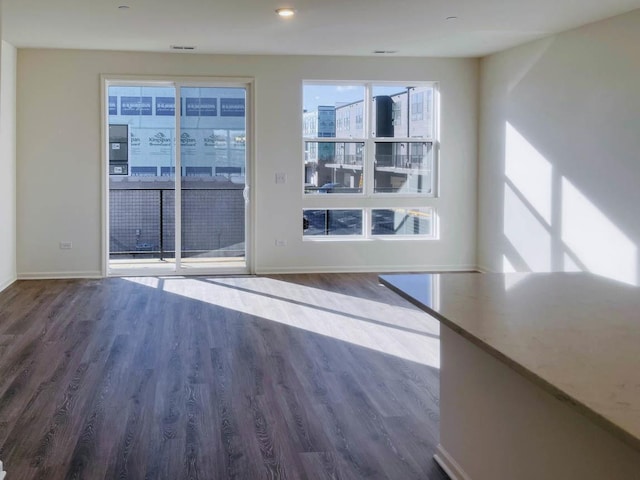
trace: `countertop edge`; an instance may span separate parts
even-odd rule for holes
[[[387,281],[383,277],[378,276],[380,283],[439,321],[444,325],[471,342],[516,372],[544,389],[555,398],[589,419],[602,428],[608,431],[635,450],[640,451],[640,439],[602,415],[596,412],[591,408],[577,399],[538,375],[463,328],[436,311]]]

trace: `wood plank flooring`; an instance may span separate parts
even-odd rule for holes
[[[0,293],[0,454],[9,480],[32,479],[439,479],[448,478],[432,459],[438,436],[438,386],[439,332],[438,323],[377,283],[375,274],[328,274],[255,277],[161,278],[113,278],[97,280],[21,281]]]

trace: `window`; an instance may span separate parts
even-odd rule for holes
[[[434,213],[432,208],[427,207],[425,208],[402,208],[372,209],[371,235],[376,236],[386,235],[399,236],[406,236],[425,235],[432,236],[434,231]]]
[[[131,176],[153,176],[153,177],[157,176],[157,167],[153,166],[132,166],[131,169]]]
[[[392,107],[392,120],[393,124],[395,127],[403,125],[402,124],[402,104],[400,100],[394,99],[394,101]]]
[[[423,120],[424,116],[424,92],[419,92],[413,91],[408,93],[412,94],[411,95],[411,120],[416,121]]]
[[[348,205],[353,206],[354,202],[361,207],[362,220],[366,226],[358,234],[370,239],[378,235],[435,236],[434,223],[418,222],[425,217],[413,215],[402,223],[421,226],[409,232],[406,227],[400,228],[393,222],[382,223],[395,226],[391,230],[376,226],[382,218],[396,218],[400,213],[386,207],[393,199],[393,207],[403,207],[406,211],[421,212],[415,205],[427,205],[436,194],[437,140],[435,135],[436,115],[435,96],[436,84],[427,82],[408,85],[400,83],[376,84],[372,83],[348,84],[305,82],[303,88],[303,137],[304,191],[305,201],[315,208],[304,213],[306,223],[313,212],[326,212],[325,221],[334,211],[342,211],[339,198],[350,198]],[[343,235],[335,228],[324,228],[323,235]],[[314,230],[305,229],[305,236],[320,235]],[[425,215],[432,219],[435,215],[435,211],[429,210]],[[323,195],[324,200],[312,199],[312,195]],[[319,204],[324,208],[316,209]]]
[[[348,209],[305,209],[303,212],[303,236],[362,236],[363,228],[363,214],[362,210]]]
[[[305,141],[305,194],[343,193],[362,193],[362,175],[364,142],[311,142]],[[318,169],[318,165],[323,166]]]
[[[355,107],[355,126],[356,130],[361,131],[363,130],[363,105],[360,101]],[[362,136],[362,134],[359,135]]]
[[[208,177],[212,176],[212,167],[208,166],[185,166],[185,176],[190,177]],[[219,166],[215,168],[220,168]]]

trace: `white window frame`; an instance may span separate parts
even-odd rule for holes
[[[301,214],[308,209],[326,210],[343,209],[361,209],[363,213],[363,235],[306,235],[302,232],[303,241],[321,242],[332,241],[411,241],[438,240],[440,235],[438,205],[440,195],[439,140],[439,132],[440,98],[438,81],[404,81],[304,80],[302,85],[362,86],[364,90],[363,113],[363,137],[302,137],[301,154],[303,171],[305,146],[306,142],[339,144],[356,142],[364,144],[362,193],[335,193],[319,195],[305,193],[304,182],[301,182],[302,208]],[[372,113],[373,87],[386,86],[395,86],[406,88],[407,84],[413,87],[427,86],[433,88],[432,109],[432,122],[431,137],[374,137],[372,133],[374,119]],[[409,150],[409,144],[416,143],[432,143],[432,156],[431,192],[419,193],[374,193],[375,157],[375,143],[406,143]],[[372,235],[372,210],[395,208],[430,208],[432,212],[432,233],[424,235]],[[410,116],[411,100],[407,99],[407,108]]]
[[[254,102],[255,80],[251,77],[204,77],[149,75],[122,75],[100,74],[100,80],[102,101],[100,102],[101,118],[101,190],[102,204],[101,208],[102,238],[101,272],[103,276],[154,275],[176,274],[181,275],[230,274],[255,273],[255,234],[257,222],[255,214],[255,194],[252,187],[255,179],[255,113]],[[109,90],[110,86],[142,86],[175,88],[175,99],[181,99],[181,88],[202,87],[225,87],[244,88],[246,93],[245,102],[246,113],[245,148],[246,161],[245,182],[245,261],[243,267],[231,267],[226,270],[222,267],[195,269],[182,267],[182,253],[181,236],[177,234],[174,240],[175,250],[175,260],[165,268],[160,267],[151,269],[136,266],[130,269],[120,269],[116,272],[110,268],[109,237],[110,239],[108,153],[108,110]],[[182,221],[182,185],[180,181],[175,182],[175,208],[174,213],[175,231],[180,233]],[[181,172],[181,141],[175,141],[173,147],[173,154],[175,158],[175,172]],[[175,117],[175,136],[180,139],[181,117],[178,113]]]
[[[374,207],[366,209],[366,215],[369,219],[369,229],[367,233],[374,239],[390,240],[399,239],[409,240],[414,239],[437,238],[438,226],[438,216],[435,207],[431,206],[406,206],[394,206]],[[387,209],[392,210],[400,208],[407,210],[415,210],[430,209],[431,218],[431,232],[428,234],[395,234],[387,235],[379,234],[375,235],[372,233],[373,223],[373,210],[378,210]]]
[[[363,115],[364,135],[360,137],[308,137],[303,135],[302,142],[302,158],[304,158],[305,144],[309,142],[318,143],[364,143],[363,172],[363,193],[332,193],[331,197],[352,197],[356,196],[375,197],[399,197],[404,198],[427,197],[437,198],[439,194],[438,190],[439,182],[439,83],[432,81],[418,81],[414,82],[396,81],[389,82],[371,81],[319,81],[305,80],[302,85],[335,85],[362,86],[364,90]],[[433,109],[431,137],[373,137],[373,116],[371,112],[371,105],[373,97],[373,86],[401,86],[405,89],[408,84],[415,87],[433,87]],[[423,193],[374,193],[375,147],[376,143],[408,144],[415,143],[432,143],[432,156],[431,191]],[[410,99],[407,100],[407,109],[411,109]],[[336,117],[336,135],[339,130]],[[303,197],[311,195],[304,192],[303,184]]]

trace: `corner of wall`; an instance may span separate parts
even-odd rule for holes
[[[481,151],[483,139],[481,135],[482,131],[481,127],[483,114],[483,67],[486,57],[477,58],[476,108],[477,110],[476,133],[476,151],[475,155],[476,165],[476,187],[475,218],[475,262],[477,271],[483,271],[480,245],[481,241],[481,235],[480,226],[482,210],[481,205],[481,189],[482,185],[480,180],[481,170]]]
[[[640,71],[637,55],[630,47],[640,40],[640,9],[540,39],[482,58],[479,73],[480,120],[479,125],[477,260],[482,269],[497,271],[586,271],[635,285],[640,284],[640,221],[632,206],[640,201],[637,179],[640,175],[637,154],[640,148],[640,139],[633,127],[640,121],[640,98],[637,94],[637,81]],[[595,95],[600,90],[607,95]]]
[[[17,278],[17,242],[16,237],[17,227],[16,164],[16,91],[17,51],[15,47],[2,39],[0,43],[0,291],[14,282]]]

